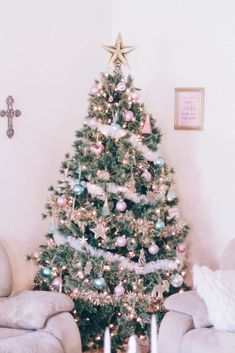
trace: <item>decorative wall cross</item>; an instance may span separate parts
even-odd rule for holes
[[[12,138],[14,134],[13,123],[13,119],[14,117],[18,117],[21,115],[21,111],[19,110],[15,110],[14,112],[13,106],[14,100],[12,96],[8,96],[6,100],[7,106],[7,110],[2,110],[0,111],[0,115],[1,117],[5,117],[5,115],[8,119],[8,128],[6,133],[9,138]]]

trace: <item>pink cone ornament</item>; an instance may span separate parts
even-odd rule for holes
[[[147,181],[151,181],[152,177],[151,173],[147,170],[146,170],[142,173],[142,177],[144,177]]]
[[[186,251],[186,245],[184,243],[180,243],[182,244],[179,244],[177,248],[178,252],[183,253]]]
[[[129,122],[133,120],[134,116],[133,112],[131,111],[126,111],[124,115],[124,118],[126,122]]]
[[[152,131],[150,119],[150,115],[148,113],[145,118],[145,120],[144,124],[142,128],[142,134],[152,134]]]
[[[98,94],[100,90],[98,86],[95,85],[91,87],[90,94],[94,96]]]
[[[62,289],[63,281],[61,277],[57,276],[59,277],[55,277],[52,282],[51,285],[53,288],[58,289],[61,293]]]
[[[58,198],[57,201],[58,206],[63,207],[65,207],[67,203],[67,198],[64,196],[62,196]]]
[[[127,206],[125,202],[126,201],[120,200],[119,200],[116,205],[116,207],[117,211],[122,212],[124,212],[126,210]]]

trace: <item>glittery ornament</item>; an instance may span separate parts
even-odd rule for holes
[[[125,247],[127,243],[125,235],[117,237],[116,241],[116,245],[119,247]]]
[[[95,155],[99,155],[105,151],[105,148],[103,144],[99,142],[92,144],[90,149],[92,153],[97,154]]]
[[[128,122],[132,121],[134,117],[134,113],[131,111],[126,111],[124,114],[124,119],[127,123]]]
[[[176,199],[176,196],[173,190],[171,189],[169,189],[168,194],[167,192],[166,198],[168,202],[171,202]]]
[[[108,201],[108,199],[106,198],[104,203],[103,206],[101,213],[102,216],[105,217],[109,216],[110,215],[110,211]]]
[[[50,267],[47,266],[45,267],[41,270],[41,272],[44,277],[48,278],[52,275],[52,271]]]
[[[140,252],[138,263],[140,267],[145,267],[146,263],[145,252],[144,254],[144,249],[141,249]]]
[[[94,287],[99,290],[105,289],[104,288],[106,285],[105,279],[103,277],[99,277],[95,279],[94,280]]]
[[[122,81],[117,84],[116,89],[117,91],[124,92],[126,89],[126,84]]]
[[[60,208],[61,206],[61,208],[66,206],[67,202],[68,202],[66,197],[64,196],[60,196],[59,198],[58,196],[57,203]]]
[[[171,275],[170,280],[169,278],[170,283],[173,287],[177,288],[181,286],[182,286],[183,282],[183,277],[179,274],[173,274],[175,275]]]
[[[151,173],[147,170],[144,170],[144,171],[141,176],[147,180],[145,181],[151,181],[152,177]]]
[[[92,269],[92,265],[91,261],[87,261],[86,265],[85,266],[84,271],[85,275],[89,275],[90,274]]]
[[[159,248],[158,245],[154,244],[152,244],[148,247],[148,251],[151,255],[155,255],[159,252]]]
[[[97,175],[100,181],[101,180],[106,181],[110,180],[110,175],[108,171],[104,170],[99,170],[97,171]]]
[[[92,86],[90,90],[90,94],[94,96],[98,94],[100,90],[100,89],[97,85],[93,85],[95,86]]]
[[[161,231],[165,230],[165,223],[160,219],[158,219],[155,226],[157,231]]]
[[[116,210],[120,212],[124,212],[126,210],[127,206],[125,202],[126,201],[120,200],[116,203]]]
[[[148,135],[152,134],[152,130],[151,125],[150,116],[148,113],[145,117],[145,121],[143,126],[141,130],[142,134],[148,134]]]
[[[163,167],[165,165],[165,161],[162,157],[158,157],[154,162],[155,165],[159,167]]]
[[[73,190],[74,195],[80,195],[84,192],[85,188],[80,184],[76,184],[74,185],[72,190]]]
[[[125,288],[120,284],[118,285],[114,288],[114,292],[116,296],[122,296],[125,292]]]
[[[182,243],[178,245],[177,249],[179,253],[184,253],[186,250],[186,245],[183,243]]]

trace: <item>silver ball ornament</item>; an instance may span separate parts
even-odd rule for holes
[[[117,90],[121,92],[124,92],[126,89],[126,84],[122,81],[118,83],[116,87]]]
[[[66,197],[65,196],[61,196],[57,199],[57,203],[59,207],[65,207],[67,203],[68,202]]]
[[[95,279],[94,280],[94,287],[99,290],[105,289],[104,288],[106,285],[105,279],[103,277],[99,277]]]
[[[73,193],[76,195],[81,195],[84,191],[85,190],[83,186],[80,184],[75,184],[73,187]]]
[[[161,231],[165,230],[165,223],[160,219],[158,219],[155,226],[157,231]]]
[[[163,167],[165,165],[165,161],[162,157],[158,157],[154,162],[155,165],[159,167]]]
[[[116,245],[119,247],[125,247],[127,243],[127,241],[125,235],[117,237],[116,241]]]
[[[179,274],[174,274],[173,276],[172,274],[169,280],[171,285],[176,288],[181,287],[184,281],[182,276]]]
[[[51,268],[47,266],[45,267],[41,270],[42,275],[47,278],[51,276],[52,272]]]
[[[120,125],[116,123],[112,123],[111,125],[111,129],[115,132],[119,130],[120,130],[121,126]]]

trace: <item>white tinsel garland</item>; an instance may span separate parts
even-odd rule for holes
[[[66,237],[62,234],[56,231],[53,236],[55,242],[58,246],[67,243],[73,248],[80,252],[90,252],[91,256],[98,257],[102,257],[108,262],[117,262],[125,269],[131,272],[135,272],[137,274],[147,274],[155,272],[159,270],[168,271],[173,271],[179,269],[179,263],[175,261],[166,259],[148,262],[144,267],[139,266],[139,264],[131,261],[124,257],[117,254],[110,253],[110,252],[99,249],[94,248],[88,244],[80,241],[80,239],[76,239],[70,236]]]
[[[84,121],[84,125],[86,125],[92,128],[97,128],[102,134],[106,136],[110,136],[114,138],[119,138],[123,137],[128,134],[131,135],[129,139],[129,141],[132,145],[135,148],[140,152],[142,153],[145,158],[149,161],[155,161],[159,156],[160,155],[158,151],[152,151],[139,140],[137,136],[129,131],[125,130],[120,127],[119,129],[115,129],[112,125],[103,124],[98,122],[96,118],[92,118],[90,119],[85,119]]]

